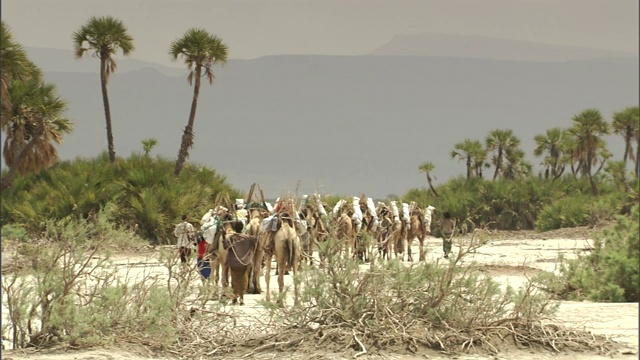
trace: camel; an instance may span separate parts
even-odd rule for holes
[[[391,228],[389,245],[393,246],[393,252],[396,258],[400,258],[402,261],[404,256],[407,240],[407,229],[405,223],[402,221],[396,221],[392,223]]]
[[[336,240],[339,244],[338,248],[341,253],[343,248],[348,257],[351,253],[351,249],[355,247],[356,234],[353,225],[351,217],[349,212],[343,212],[338,218],[336,222]]]
[[[327,238],[329,233],[325,221],[319,211],[311,205],[307,205],[305,208],[301,209],[301,216],[307,223],[307,231],[308,239],[307,241],[301,236],[303,248],[303,261],[308,260],[309,265],[313,265],[313,258],[314,244],[317,245],[324,242]]]
[[[265,253],[266,269],[265,275],[266,285],[266,300],[270,302],[270,290],[271,258],[275,255],[277,265],[278,283],[280,293],[284,292],[284,274],[288,269],[292,269],[293,276],[297,276],[299,261],[301,254],[301,244],[293,223],[293,219],[285,213],[280,213],[280,227],[275,233],[269,237],[267,247],[268,251]],[[294,281],[295,295],[295,301],[298,302],[298,286]]]
[[[419,242],[419,261],[425,261],[425,257],[424,242],[426,236],[429,232],[425,225],[423,212],[419,208],[415,208],[412,212],[410,218],[410,227],[407,238],[408,242],[407,252],[409,261],[413,261],[411,246],[413,239],[417,238]]]
[[[226,265],[227,262],[228,252],[223,246],[223,242],[225,235],[235,233],[235,232],[230,223],[233,219],[232,215],[227,213],[221,216],[222,224],[217,230],[213,242],[215,243],[209,246],[208,252],[212,254],[211,269],[212,267],[212,274],[215,284],[221,283],[223,288],[227,288],[229,285],[229,269]]]
[[[382,205],[378,209],[377,211],[380,217],[380,223],[378,227],[376,238],[378,252],[383,260],[390,260],[391,256],[391,252],[392,248],[389,236],[391,232],[391,226],[393,222],[390,216],[389,210],[386,206]]]
[[[396,258],[400,257],[402,260],[407,241],[407,228],[404,222],[398,219],[394,219],[393,214],[387,206],[383,204],[379,204],[380,206],[378,210],[379,215],[381,218],[377,237],[378,249],[382,254],[382,259],[391,260],[391,254],[394,254]]]
[[[262,221],[263,215],[261,209],[255,208],[251,208],[249,214],[250,219],[246,228],[246,232],[248,235],[255,236],[258,240],[258,244],[254,254],[253,260],[248,270],[249,276],[249,281],[247,293],[254,294],[260,294],[262,291],[260,283],[260,278],[262,274],[262,266],[264,255],[264,250],[266,243],[266,237],[262,228]]]

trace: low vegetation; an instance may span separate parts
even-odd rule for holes
[[[167,244],[174,240],[172,233],[182,214],[187,214],[191,221],[198,221],[219,193],[227,194],[232,198],[238,194],[215,170],[193,164],[186,166],[179,177],[173,176],[174,162],[160,157],[154,158],[147,155],[133,154],[125,159],[119,159],[112,166],[107,153],[95,158],[61,162],[48,170],[16,179],[12,187],[3,191],[0,213],[3,223],[22,228],[29,233],[37,236],[43,229],[45,219],[60,220],[72,218],[91,219],[105,206],[111,206],[114,224],[134,230],[138,235],[153,244]]]
[[[632,209],[630,217],[619,216],[613,226],[604,229],[601,234],[595,238],[592,249],[587,253],[579,254],[576,259],[560,259],[560,274],[543,273],[537,281],[547,290],[561,299],[602,301],[611,302],[640,302],[640,242],[638,237],[640,233],[640,214],[637,205]]]

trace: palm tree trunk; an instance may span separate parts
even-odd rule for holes
[[[17,170],[19,166],[24,160],[29,153],[34,147],[38,139],[42,134],[45,130],[41,130],[37,135],[32,137],[31,139],[25,146],[21,151],[13,166],[11,166],[5,177],[3,177],[0,183],[0,191],[4,190],[12,186],[13,181],[18,173]]]
[[[631,138],[630,134],[629,134],[625,136],[625,148],[623,156],[623,161],[625,164],[626,166],[630,150],[632,150],[631,145]]]
[[[499,148],[498,151],[497,159],[496,164],[496,168],[493,176],[493,180],[495,180],[497,177],[501,169],[502,155],[502,148]]]
[[[636,141],[636,177],[639,178],[640,178],[640,141]]]
[[[194,124],[200,87],[201,67],[200,65],[196,65],[195,72],[195,79],[194,92],[189,116],[188,125],[185,127],[174,172],[175,177],[179,175],[189,155],[189,151],[193,144],[194,140],[193,126]]]
[[[112,127],[110,109],[107,86],[106,59],[102,57],[100,61],[101,61],[101,68],[100,72],[101,80],[101,85],[103,101],[106,123],[107,136],[109,157],[111,163],[115,163],[115,152],[113,135],[112,131]]]
[[[468,155],[466,164],[467,166],[467,179],[470,179],[471,175],[471,157],[469,156]]]
[[[429,187],[436,197],[440,197],[439,196],[432,184],[432,179],[429,174],[427,174],[427,178]]]
[[[597,196],[599,195],[599,192],[594,180],[592,172],[592,154],[593,156],[592,143],[589,137],[587,143],[587,158],[585,164],[585,171],[589,179],[590,184],[594,195]]]

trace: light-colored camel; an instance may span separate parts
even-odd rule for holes
[[[302,249],[305,259],[301,260],[307,260],[309,265],[313,265],[313,259],[314,245],[317,247],[326,240],[329,234],[325,220],[316,208],[312,205],[308,205],[300,211],[303,216],[303,218],[307,223],[308,245],[305,249],[305,241],[302,241]],[[302,236],[300,240],[304,240]]]
[[[229,269],[226,265],[228,255],[228,251],[224,249],[223,242],[225,235],[235,233],[230,223],[231,219],[230,215],[223,218],[222,226],[217,231],[213,241],[217,244],[217,248],[214,251],[213,243],[208,250],[212,255],[211,267],[212,269],[212,275],[215,284],[220,284],[223,288],[227,288],[229,285]]]
[[[291,219],[284,216],[281,219],[281,226],[274,234],[269,237],[269,243],[267,247],[269,251],[265,253],[266,269],[265,273],[266,287],[266,300],[270,302],[270,285],[271,263],[272,256],[275,256],[277,267],[279,292],[282,293],[284,290],[284,274],[291,268],[294,277],[297,274],[301,251],[300,239],[297,235]],[[298,285],[294,282],[294,297],[297,304],[298,299]]]
[[[395,258],[400,258],[402,261],[403,259],[407,242],[407,229],[405,223],[402,221],[394,221],[391,226],[390,240],[389,244],[393,246],[393,251]]]
[[[424,216],[422,212],[418,207],[412,211],[410,218],[410,224],[411,226],[408,232],[407,239],[408,246],[407,247],[408,260],[413,262],[411,247],[413,240],[417,238],[419,243],[419,261],[425,261],[425,257],[424,242],[426,236],[428,232],[425,226],[424,220]]]
[[[336,222],[336,240],[339,244],[338,248],[341,253],[343,248],[344,248],[346,255],[350,257],[352,249],[355,245],[355,241],[356,235],[353,225],[351,217],[348,212],[343,212],[338,218]]]
[[[262,221],[263,217],[261,209],[251,209],[249,213],[250,219],[247,225],[246,234],[254,236],[258,239],[258,244],[254,254],[253,261],[249,269],[249,285],[247,293],[255,294],[259,294],[262,292],[260,282],[260,278],[262,275],[262,264],[264,256],[264,251],[266,244],[266,237],[262,228]]]

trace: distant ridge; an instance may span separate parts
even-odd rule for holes
[[[478,36],[429,33],[406,35],[397,35],[389,42],[369,53],[369,55],[403,55],[492,59],[505,60],[537,61],[552,62],[578,60],[620,58],[638,58],[638,53],[560,45],[548,44],[517,40]]]
[[[85,55],[82,59],[77,59],[72,50],[45,48],[26,47],[25,49],[30,59],[38,66],[47,72],[88,72],[97,73],[99,69],[99,60],[89,54]],[[142,69],[154,69],[166,75],[174,76],[175,75],[186,74],[186,68],[179,67],[183,63],[178,63],[175,68],[162,65],[157,63],[135,59],[135,52],[129,57],[115,56],[117,64],[117,73],[132,71]]]

